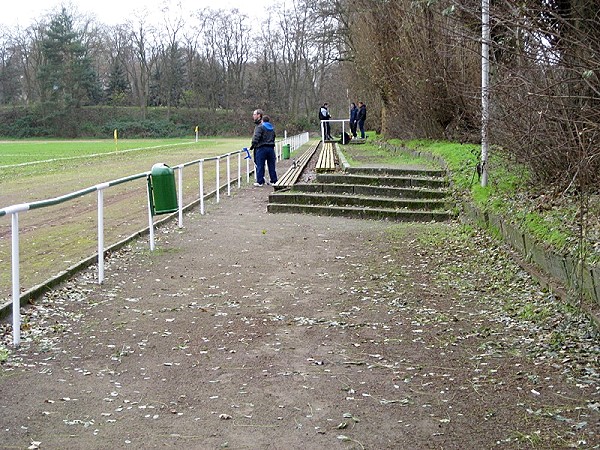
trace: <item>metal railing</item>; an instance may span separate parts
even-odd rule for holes
[[[320,121],[321,131],[321,139],[324,143],[326,139],[325,126],[326,123],[330,124],[341,123],[342,127],[342,137],[346,131],[346,123],[348,123],[348,128],[350,120],[348,119],[329,119],[327,120],[322,120]],[[347,129],[350,130],[350,128]]]
[[[36,202],[16,204],[0,209],[0,217],[11,215],[11,268],[13,345],[19,347],[21,322],[20,310],[21,302],[19,243],[19,213],[61,204],[92,193],[97,192],[97,241],[98,245],[97,264],[97,278],[100,285],[104,280],[105,271],[104,264],[105,254],[104,229],[104,191],[112,187],[150,176],[150,172],[144,172],[103,183],[61,196]],[[231,187],[232,181],[237,181],[237,187],[241,188],[242,174],[242,157],[246,160],[245,174],[246,182],[250,183],[250,176],[255,170],[254,164],[250,165],[249,153],[244,149],[213,157],[203,158],[178,165],[172,168],[177,171],[178,221],[179,228],[183,228],[183,211],[188,208],[183,206],[183,169],[190,166],[198,165],[199,188],[198,199],[193,201],[191,206],[198,201],[201,215],[205,214],[205,200],[209,194],[205,193],[204,179],[205,163],[211,161],[215,161],[216,178],[214,195],[218,204],[220,200],[220,191],[225,188],[228,197],[231,193]],[[310,140],[307,132],[290,137],[286,137],[276,143],[275,149],[277,160],[281,159],[283,146],[289,144],[293,151]],[[148,192],[149,245],[151,250],[155,250],[154,233],[154,217],[151,212],[150,197]],[[220,164],[225,159],[226,169],[226,182],[221,186],[220,175],[221,171]],[[232,179],[231,168],[231,158],[237,156],[237,172],[236,177]]]

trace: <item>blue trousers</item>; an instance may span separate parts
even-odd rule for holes
[[[274,147],[268,147],[264,146],[256,149],[255,161],[256,165],[256,182],[260,184],[265,184],[265,162],[267,164],[271,185],[278,181],[276,170],[276,156]]]
[[[365,120],[359,120],[358,122],[358,126],[361,134],[361,138],[364,139],[365,137],[365,129],[364,131]]]

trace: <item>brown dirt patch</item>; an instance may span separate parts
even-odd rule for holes
[[[151,254],[145,241],[134,243],[109,260],[104,286],[94,285],[94,272],[85,272],[28,309],[24,344],[3,363],[0,379],[0,448],[25,448],[38,441],[40,448],[65,449],[145,448],[242,448],[265,449],[368,448],[372,449],[595,448],[600,447],[598,353],[598,337],[590,322],[538,287],[492,240],[459,224],[396,224],[339,218],[266,213],[268,188],[246,188],[208,208],[205,216],[190,212],[181,231],[173,224],[157,231],[157,250]],[[11,327],[4,325],[5,344]]]

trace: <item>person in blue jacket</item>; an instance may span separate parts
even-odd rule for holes
[[[266,184],[265,177],[265,161],[267,165],[270,179],[270,184],[276,183],[278,179],[276,171],[275,137],[276,135],[275,130],[270,121],[270,117],[264,114],[262,109],[256,109],[253,113],[253,120],[256,125],[254,131],[251,144],[250,149],[254,151],[254,156],[256,168],[256,181],[253,186],[263,186]]]
[[[350,105],[350,112],[349,123],[352,136],[352,137],[356,138],[357,136],[356,129],[357,131],[357,125],[358,109],[355,103],[353,101]]]

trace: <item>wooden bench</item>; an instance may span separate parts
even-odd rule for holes
[[[318,172],[328,172],[335,171],[336,167],[336,150],[335,143],[331,142],[325,142],[323,144],[317,161],[315,170]]]
[[[305,153],[304,153],[297,159],[292,161],[292,166],[287,170],[283,176],[279,177],[278,181],[273,185],[275,190],[288,189],[294,185],[307,164],[315,153],[319,145],[320,141],[318,141],[310,146]]]

